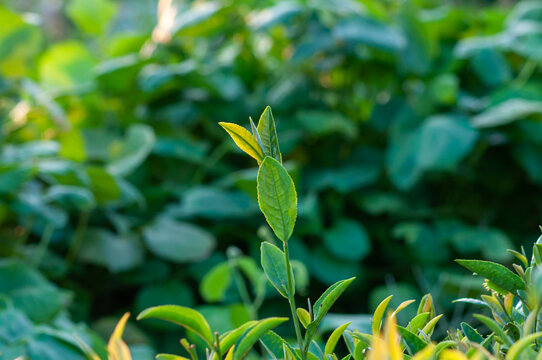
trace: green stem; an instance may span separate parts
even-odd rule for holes
[[[258,314],[257,314],[253,305],[247,288],[245,282],[238,270],[237,257],[236,253],[232,255],[233,251],[228,251],[228,260],[233,277],[238,291],[243,302],[249,313],[250,320],[257,320]]]
[[[43,258],[44,257],[48,247],[52,236],[54,231],[54,225],[51,222],[46,225],[39,243],[35,258],[34,259],[34,265],[38,268]]]
[[[215,350],[216,355],[217,353],[218,360],[222,360],[222,357],[220,345],[220,340],[219,333],[217,332],[215,332],[215,343],[216,341]]]
[[[68,253],[66,257],[66,261],[68,268],[73,264],[81,246],[84,233],[86,229],[89,219],[90,215],[90,211],[84,211],[80,216],[74,234],[70,243],[70,247]]]
[[[19,245],[23,246],[24,245],[25,245],[28,239],[30,232],[31,232],[34,219],[34,215],[28,215],[25,219],[24,223],[23,232],[20,238],[19,239]]]
[[[299,348],[301,355],[302,360],[306,360],[306,353],[300,326],[299,321],[297,317],[295,301],[294,295],[293,274],[290,263],[288,242],[283,242],[283,248],[285,256],[286,268],[287,276],[288,298],[295,330]]]

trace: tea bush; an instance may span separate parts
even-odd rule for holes
[[[538,1],[522,1],[512,10],[503,6],[451,5],[430,1],[341,1],[339,7],[324,2],[162,2],[157,15],[154,2],[67,1],[64,7],[37,15],[34,2],[10,1],[0,4],[0,119],[0,254],[29,263],[74,296],[69,309],[74,319],[92,321],[95,329],[127,310],[137,313],[150,306],[171,303],[198,307],[221,332],[274,310],[285,316],[289,309],[263,285],[254,259],[259,257],[259,240],[272,237],[257,213],[256,167],[251,168],[215,125],[220,121],[233,122],[253,116],[270,103],[279,119],[278,128],[286,168],[298,184],[299,207],[295,237],[290,248],[298,292],[316,299],[325,288],[343,278],[358,277],[337,311],[361,313],[374,309],[392,291],[392,305],[432,290],[435,302],[446,309],[456,294],[478,292],[478,283],[468,281],[450,265],[452,258],[480,256],[489,261],[511,261],[504,249],[528,243],[538,223],[541,174],[539,36],[541,6]],[[157,347],[168,349],[178,335],[159,322],[140,324],[155,335]],[[414,313],[408,308],[399,315],[405,320]]]
[[[386,317],[385,331],[382,331],[382,321],[392,297],[388,297],[379,304],[372,317],[370,334],[350,329],[351,321],[335,328],[325,343],[316,341],[320,324],[333,305],[355,279],[341,280],[329,287],[312,306],[309,298],[307,310],[303,307],[296,308],[294,271],[290,264],[289,247],[297,216],[297,197],[294,182],[283,165],[272,113],[269,106],[261,116],[257,128],[251,120],[252,134],[241,126],[229,123],[220,123],[240,148],[258,162],[257,193],[259,206],[274,234],[282,243],[283,251],[270,242],[263,242],[261,248],[261,263],[267,279],[290,304],[291,317],[297,340],[295,347],[271,330],[284,322],[288,318],[274,317],[249,321],[236,328],[222,334],[212,331],[204,316],[196,310],[176,305],[164,305],[146,309],[139,315],[139,319],[162,319],[180,325],[203,342],[204,352],[184,338],[180,342],[192,360],[204,354],[206,359],[226,359],[239,360],[246,357],[259,341],[262,351],[274,359],[302,359],[337,360],[336,347],[341,337],[346,344],[347,354],[341,359],[372,360],[395,359],[511,359],[540,359],[539,311],[542,305],[542,235],[533,247],[532,260],[528,260],[524,250],[520,252],[509,250],[521,263],[514,266],[515,273],[499,263],[479,260],[456,260],[460,265],[486,278],[484,284],[490,295],[482,295],[481,300],[463,298],[456,301],[487,307],[493,317],[474,315],[492,333],[484,336],[468,323],[463,322],[458,330],[448,332],[448,336],[436,344],[432,339],[434,330],[442,315],[437,315],[430,293],[422,298],[415,316],[403,327],[396,324],[396,315],[415,301],[404,301]],[[119,338],[127,318],[126,314],[111,337],[120,343],[116,348],[109,343],[108,350],[111,356],[131,360],[129,347]],[[178,355],[159,354],[156,359],[189,359]],[[230,269],[224,267],[223,274],[230,274]]]

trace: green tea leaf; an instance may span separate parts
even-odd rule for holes
[[[429,312],[424,312],[426,313],[421,313],[415,316],[409,323],[407,327],[408,330],[417,335],[417,331],[423,327],[426,324],[430,314]]]
[[[420,351],[427,346],[427,343],[410,331],[401,326],[397,326],[397,329],[403,341],[410,351],[411,354],[415,354]]]
[[[189,360],[189,359],[184,357],[171,354],[157,354],[156,356],[156,360]]]
[[[460,259],[455,261],[462,266],[475,273],[486,278],[494,283],[498,286],[510,292],[514,292],[525,288],[525,284],[521,278],[504,266],[493,262],[478,260],[462,260]]]
[[[311,321],[310,317],[310,313],[306,310],[302,308],[297,308],[296,313],[299,320],[305,329],[306,329]]]
[[[10,78],[14,78],[27,75],[28,70],[30,70],[32,63],[42,48],[43,32],[38,25],[33,25],[23,19],[24,17],[8,9],[10,4],[3,2],[0,6],[0,21],[2,25],[0,32],[0,74],[5,77]]]
[[[368,255],[371,246],[368,234],[362,225],[355,221],[347,219],[343,219],[336,223],[333,227],[325,232],[323,236],[324,243],[329,251],[340,258],[353,261],[357,261]]]
[[[80,211],[87,211],[96,206],[96,202],[93,193],[86,188],[78,186],[54,185],[49,188],[45,196],[46,201],[52,201],[60,204],[68,208],[74,208]]]
[[[522,352],[532,343],[537,339],[542,336],[542,332],[538,332],[533,334],[527,335],[522,338],[513,344],[510,348],[506,356],[506,360],[515,360],[519,359]]]
[[[478,131],[472,127],[470,125],[465,117],[447,114],[433,116],[427,119],[422,126],[420,130],[420,137],[418,146],[417,163],[420,169],[424,170],[453,170],[462,159],[472,151],[478,137]]]
[[[246,330],[245,334],[238,340],[234,347],[233,360],[239,360],[245,357],[254,344],[268,331],[273,328],[288,320],[288,318],[284,318],[272,317],[274,318],[269,318],[258,321],[256,325]]]
[[[225,129],[232,138],[238,147],[246,153],[252,157],[257,160],[258,164],[260,164],[264,158],[264,154],[257,141],[251,133],[247,130],[241,126],[232,123],[220,122],[219,124]]]
[[[286,341],[270,329],[265,335],[260,338],[260,343],[264,346],[265,350],[269,353],[274,360],[281,359],[284,353],[283,347]]]
[[[119,187],[115,178],[101,167],[95,166],[87,169],[87,174],[91,181],[90,187],[98,204],[102,204],[106,203],[110,201],[117,200],[120,196],[120,191]]]
[[[267,221],[277,237],[281,240],[285,242],[290,238],[294,228],[297,214],[297,196],[294,183],[287,171],[278,161],[270,157],[266,157],[260,166],[257,178],[257,184],[258,200],[261,210],[265,216]]]
[[[215,302],[224,300],[227,290],[231,284],[232,279],[230,267],[228,263],[221,263],[211,269],[204,277],[200,285],[200,292],[203,298],[207,302]]]
[[[511,346],[513,342],[511,338],[507,335],[497,322],[490,318],[482,315],[476,314],[473,315],[473,316],[487,326],[495,335],[495,336],[499,337],[502,342],[507,346]]]
[[[262,142],[263,148],[265,155],[269,156],[282,163],[282,156],[280,152],[277,134],[276,131],[275,123],[271,109],[268,105],[260,117],[257,127],[257,131],[260,136]]]
[[[39,67],[39,75],[40,83],[45,90],[50,90],[62,92],[68,91],[79,90],[82,88],[91,88],[94,84],[95,76],[94,71],[95,61],[92,55],[82,42],[71,41],[62,43],[58,43],[48,49],[43,55],[40,60]]]
[[[239,327],[224,334],[220,338],[220,350],[223,356],[237,341],[246,331],[247,329],[251,328],[256,325],[256,321],[248,321]],[[216,353],[214,358],[217,358]]]
[[[388,305],[388,304],[393,296],[394,295],[390,295],[381,302],[377,307],[374,313],[372,321],[372,334],[375,335],[379,333],[380,331],[383,316]]]
[[[211,347],[214,341],[211,330],[203,315],[197,311],[187,307],[172,305],[164,305],[162,306],[152,307],[145,310],[139,314],[137,318],[138,320],[145,319],[159,319],[172,322],[194,332],[198,335]]]
[[[471,125],[476,128],[490,128],[505,125],[525,118],[533,115],[534,114],[542,114],[542,102],[518,98],[513,99],[509,99],[498,104],[490,107],[481,113],[471,118]]]
[[[192,262],[205,259],[209,256],[215,245],[215,238],[209,233],[201,228],[189,223],[176,221],[168,218],[160,218],[144,228],[143,232],[145,244],[151,252],[157,256],[170,261],[178,263]]]
[[[430,336],[432,334],[435,327],[438,322],[443,315],[441,314],[432,319],[426,324],[422,330],[422,334],[423,333]]]
[[[261,263],[267,277],[271,283],[283,297],[288,298],[287,276],[285,256],[283,252],[276,246],[268,242],[263,242],[261,245]],[[294,292],[295,290],[295,286],[293,286]]]
[[[81,0],[71,0],[68,4],[66,11],[71,20],[83,31],[89,34],[99,35],[104,33],[114,16],[117,8],[117,4],[108,0],[95,0],[91,1]]]
[[[356,278],[349,278],[351,279],[342,280],[334,284],[327,289],[320,297],[315,303],[313,307],[314,320],[309,324],[308,331],[314,332],[324,317],[336,301],[342,294],[350,284]]]
[[[335,329],[329,337],[326,343],[324,353],[324,357],[328,355],[331,355],[334,351],[337,343],[343,333],[350,324],[350,322],[348,322]]]
[[[468,324],[464,322],[463,321],[460,325],[463,332],[468,339],[473,342],[481,344],[484,340],[482,336],[472,327]]]
[[[78,259],[83,262],[99,266],[105,267],[112,273],[117,273],[134,269],[139,266],[144,262],[145,250],[138,236],[131,234],[116,234],[104,228],[96,228],[92,227],[87,229],[82,237],[82,244],[78,254]]]
[[[125,138],[121,142],[117,142],[112,145],[110,149],[110,161],[107,168],[110,173],[116,175],[127,175],[131,173],[139,166],[143,163],[152,150],[155,140],[154,130],[149,126],[142,124],[134,124],[129,127]]]

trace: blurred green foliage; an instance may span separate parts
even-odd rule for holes
[[[241,155],[217,123],[223,121],[248,124],[248,116],[257,117],[269,103],[273,108],[286,166],[297,183],[299,206],[296,234],[291,249],[298,271],[306,276],[305,294],[313,297],[336,280],[357,276],[356,289],[344,296],[342,311],[361,313],[373,309],[389,293],[397,294],[393,301],[435,289],[435,301],[446,306],[451,295],[474,288],[449,261],[456,256],[508,261],[505,249],[528,241],[539,223],[542,176],[542,89],[540,82],[542,3],[522,0],[514,8],[434,1],[224,1],[155,1],[67,0],[57,8],[48,3],[10,1],[0,7],[0,255],[30,264],[72,294],[71,311],[73,318],[92,322],[96,330],[113,314],[168,303],[193,306],[204,300],[218,302],[201,308],[215,328],[228,329],[250,317],[233,288],[236,281],[220,278],[215,284],[230,284],[224,289],[209,284],[208,270],[233,259],[225,254],[232,245],[258,258],[260,242],[253,234],[268,240],[271,234],[257,210],[255,186],[257,168],[242,170],[255,164]],[[171,332],[156,339],[157,346],[179,337]],[[149,322],[148,329],[159,334],[167,325]],[[276,304],[271,290],[261,311]]]

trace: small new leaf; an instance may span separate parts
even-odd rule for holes
[[[280,152],[277,134],[276,131],[275,123],[271,109],[268,105],[260,117],[258,124],[257,131],[260,136],[263,147],[264,153],[269,156],[282,163],[282,156]]]
[[[313,307],[314,320],[309,324],[308,329],[311,333],[313,333],[332,306],[341,295],[355,278],[355,277],[348,279],[339,281],[329,287],[320,297],[316,302]]]
[[[269,318],[258,321],[256,325],[246,330],[245,334],[242,335],[238,340],[233,350],[233,360],[239,360],[245,357],[248,352],[252,347],[259,339],[261,337],[273,328],[288,320],[288,318],[284,318],[272,317],[274,318]]]
[[[298,317],[305,330],[311,321],[310,317],[310,313],[306,310],[302,308],[297,308],[296,313]]]
[[[276,246],[268,242],[263,242],[261,245],[261,263],[267,277],[271,283],[283,297],[288,298],[287,287],[287,277],[285,257],[283,252]],[[295,284],[291,287],[295,290]]]
[[[257,141],[251,133],[243,127],[233,123],[220,122],[219,124],[225,129],[232,138],[238,147],[246,153],[252,157],[257,160],[258,164],[262,162],[264,155],[263,151]]]

